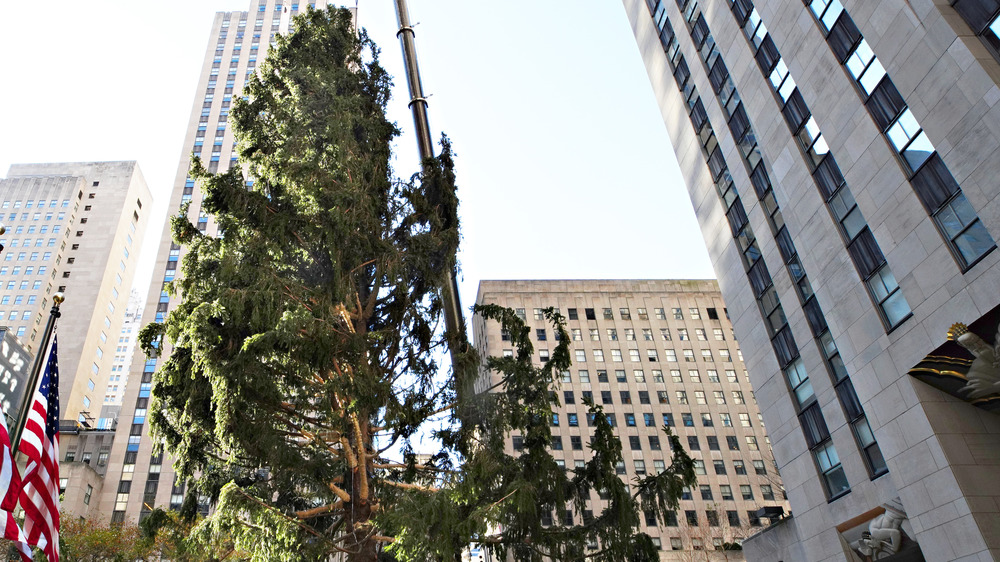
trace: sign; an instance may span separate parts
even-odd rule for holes
[[[32,357],[17,340],[12,331],[5,328],[0,328],[0,381],[0,405],[7,417],[8,428],[18,413],[25,398],[25,388],[31,370]]]

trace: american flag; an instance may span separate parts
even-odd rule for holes
[[[28,459],[23,481],[24,486],[20,496],[20,503],[25,512],[24,532],[30,544],[36,546],[45,553],[50,562],[58,562],[59,550],[59,420],[57,340],[54,336],[49,358],[38,389],[34,393],[32,404],[19,449]]]

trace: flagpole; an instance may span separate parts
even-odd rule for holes
[[[16,453],[29,415],[35,392],[47,359],[49,345],[55,326],[56,320],[61,316],[60,307],[64,300],[64,294],[60,292],[53,295],[53,305],[50,311],[50,315],[45,328],[40,346],[34,360],[26,388],[25,397],[20,407],[16,423],[11,429],[11,450]]]

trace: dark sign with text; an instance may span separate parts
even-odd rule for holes
[[[9,329],[0,328],[0,372],[0,403],[7,418],[8,427],[17,416],[25,396],[25,387],[31,370],[32,357],[24,348]]]

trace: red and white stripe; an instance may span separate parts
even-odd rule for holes
[[[36,546],[45,553],[50,562],[58,562],[59,508],[59,496],[58,431],[50,437],[46,434],[48,399],[40,392],[36,390],[32,406],[19,448],[28,458],[28,462],[23,479],[24,486],[20,496],[20,503],[25,512],[24,533],[29,544]]]

